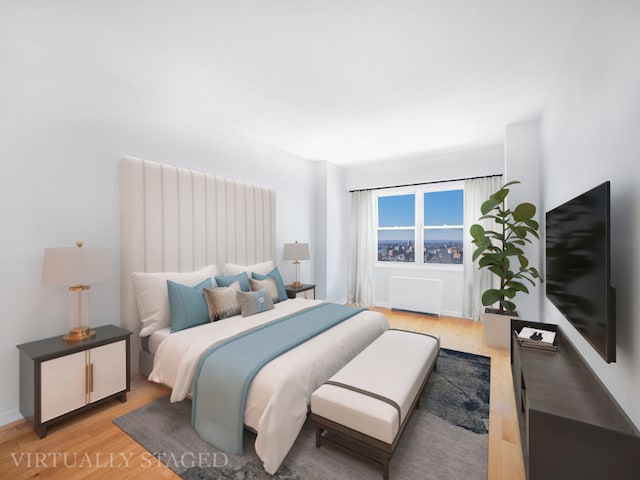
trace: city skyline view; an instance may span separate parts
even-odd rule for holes
[[[423,243],[423,263],[454,264],[462,264],[463,260],[463,242],[455,240],[438,240],[432,241],[428,240]],[[412,263],[416,261],[414,244],[413,240],[378,240],[378,253],[377,260],[384,262],[399,262]]]

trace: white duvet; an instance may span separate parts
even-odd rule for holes
[[[305,421],[311,394],[323,383],[382,333],[389,326],[386,317],[378,312],[364,311],[337,325],[273,360],[260,370],[254,379],[248,392],[244,423],[257,432],[255,448],[268,473],[273,474],[277,470],[296,439]],[[243,331],[322,302],[318,300],[292,299],[275,305],[275,309],[248,317],[237,316],[173,333],[160,344],[155,355],[154,367],[148,379],[172,387],[171,402],[182,401],[191,391],[194,374],[200,357],[210,346]]]

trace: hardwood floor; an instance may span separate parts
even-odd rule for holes
[[[179,479],[171,470],[154,459],[137,443],[112,423],[114,419],[168,393],[168,388],[147,381],[140,376],[132,379],[132,388],[126,403],[110,402],[51,427],[46,438],[40,440],[26,421],[22,420],[0,428],[0,479],[79,479],[90,478]],[[482,338],[482,323],[451,317],[433,317],[424,315],[378,309],[385,313],[394,327],[440,334],[443,347],[492,357],[491,373],[488,480],[517,480],[525,478],[522,459],[510,368],[509,352],[486,347]]]

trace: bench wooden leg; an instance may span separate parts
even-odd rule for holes
[[[321,435],[323,430],[319,427],[316,427],[316,448],[320,448],[321,446]]]
[[[388,480],[389,478],[389,469],[390,457],[389,457],[384,456],[382,460],[382,466],[383,480]]]

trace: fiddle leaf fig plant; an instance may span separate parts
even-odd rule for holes
[[[506,199],[509,193],[509,187],[520,182],[514,181],[507,183],[485,201],[481,206],[482,215],[478,220],[489,219],[495,221],[497,231],[487,230],[480,224],[475,224],[470,227],[472,242],[476,246],[472,258],[474,262],[479,258],[479,269],[486,268],[500,279],[500,287],[486,290],[482,295],[482,304],[486,307],[499,303],[498,314],[516,313],[516,306],[513,300],[518,292],[529,293],[527,282],[535,287],[537,279],[543,282],[538,270],[530,264],[522,247],[527,243],[532,243],[531,237],[539,238],[539,223],[535,221],[536,207],[532,203],[524,202],[511,209],[506,207]]]

